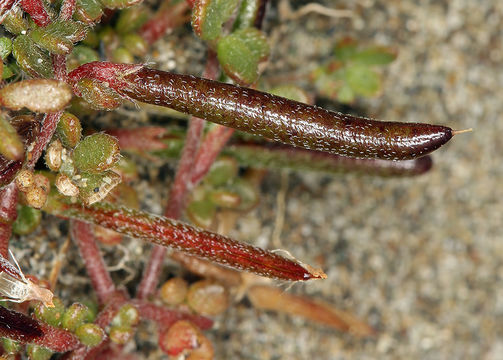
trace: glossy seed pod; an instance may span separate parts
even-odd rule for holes
[[[128,84],[121,90],[124,95],[143,102],[169,107],[226,126],[268,138],[272,140],[309,149],[358,158],[377,158],[393,160],[413,159],[434,151],[453,137],[453,130],[444,126],[416,123],[405,123],[373,120],[330,111],[254,90],[185,75],[179,75],[146,68],[142,68],[124,77]]]

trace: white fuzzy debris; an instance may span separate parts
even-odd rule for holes
[[[10,253],[18,269],[15,269],[3,256],[0,260],[2,268],[7,268],[18,275],[18,277],[14,277],[14,276],[5,271],[0,272],[0,295],[4,296],[6,301],[17,302],[23,302],[33,300],[41,301],[46,307],[54,307],[53,300],[53,294],[50,290],[43,288],[26,278],[20,269],[18,264],[12,253]]]

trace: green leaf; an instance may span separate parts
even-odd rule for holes
[[[213,223],[216,211],[216,206],[209,200],[204,200],[192,201],[187,208],[186,213],[189,219],[196,225],[205,228],[209,228]]]
[[[63,145],[70,148],[74,148],[80,140],[82,132],[82,127],[79,119],[74,115],[65,111],[60,118],[56,130],[57,134]]]
[[[351,60],[357,63],[369,66],[374,65],[386,65],[394,61],[396,57],[396,53],[389,48],[383,47],[373,47],[357,52],[352,56]]]
[[[83,344],[89,347],[93,347],[99,344],[103,339],[106,336],[102,328],[93,323],[87,323],[82,325],[76,329],[75,334]]]
[[[217,57],[225,73],[240,85],[248,85],[254,83],[258,77],[258,60],[254,54],[243,40],[238,37],[235,37],[231,35],[220,40],[217,47]]]
[[[10,38],[4,37],[0,37],[0,57],[4,60],[9,56],[12,50],[12,42]]]
[[[72,53],[72,57],[73,55],[81,65],[86,63],[95,61],[99,61],[100,59],[98,52],[93,49],[90,47],[83,45],[76,45]]]
[[[261,0],[242,0],[238,13],[238,15],[234,23],[233,28],[234,30],[241,29],[250,28],[254,27],[256,19],[259,14]]]
[[[137,6],[135,7],[128,8],[121,11],[115,27],[118,33],[123,34],[134,33],[149,19],[149,15],[145,8]]]
[[[341,87],[337,93],[337,100],[342,103],[351,103],[353,102],[355,97],[355,93],[353,91],[349,86],[345,85]]]
[[[354,39],[346,38],[339,42],[335,48],[334,53],[336,60],[341,61],[347,61],[352,58],[352,57],[357,51],[357,43]]]
[[[352,90],[357,94],[367,96],[371,96],[376,94],[380,89],[380,78],[378,74],[366,66],[359,64],[355,64],[347,67],[345,72],[346,78],[347,83]]]
[[[77,0],[76,5],[75,13],[74,14],[74,18],[85,23],[92,24],[98,22],[101,18],[103,14],[103,9],[101,4],[99,0]]]
[[[13,232],[18,235],[26,235],[31,233],[37,228],[40,223],[42,215],[40,210],[30,207],[31,206],[19,205],[17,211],[18,215],[17,218],[13,224]]]
[[[120,157],[120,151],[118,141],[117,139],[109,135],[102,133],[98,133],[86,137],[75,147],[73,154],[73,160],[76,167],[81,171],[95,173],[99,173],[113,167]]]
[[[237,175],[238,170],[238,166],[237,162],[234,158],[228,157],[219,157],[213,164],[206,177],[205,181],[213,186],[218,186],[223,185],[235,178]]]
[[[33,77],[53,78],[52,61],[48,53],[35,45],[35,42],[26,35],[20,35],[13,41],[13,54],[22,70],[26,72]]]
[[[300,87],[295,85],[284,85],[273,88],[268,92],[274,95],[280,96],[288,99],[300,102],[306,103],[310,103],[311,101],[310,97],[306,91]]]
[[[2,155],[9,160],[22,160],[24,156],[24,146],[15,128],[11,125],[9,121],[2,116],[0,116],[0,155]]]
[[[38,27],[29,32],[29,35],[36,44],[52,53],[59,54],[69,54],[73,48],[72,44],[85,38],[87,32],[87,28],[83,23],[71,21],[57,21],[59,22],[54,22],[44,28]]]
[[[241,39],[256,58],[258,61],[262,61],[266,60],[269,56],[270,52],[270,48],[266,37],[263,32],[255,28],[248,28],[246,29],[238,30],[228,37],[235,37]]]
[[[222,26],[231,16],[239,3],[239,0],[201,0],[195,3],[193,10],[192,26],[196,34],[203,39],[209,41],[216,40],[221,34]]]

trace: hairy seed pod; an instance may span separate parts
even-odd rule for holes
[[[72,89],[65,83],[57,80],[49,79],[31,79],[9,84],[0,90],[0,101],[2,105],[13,110],[19,110],[25,107],[34,112],[46,113],[59,111],[68,105],[72,97]]]
[[[447,142],[455,133],[449,127],[417,123],[407,123],[380,121],[347,115],[304,104],[251,89],[185,75],[180,75],[142,67],[135,72],[131,66],[131,72],[121,79],[123,86],[119,91],[125,96],[142,102],[169,107],[216,123],[295,146],[358,158],[376,158],[397,160],[417,158],[433,151]],[[86,65],[90,68],[97,65],[84,64],[82,68],[74,71],[75,76],[86,72]]]
[[[47,194],[42,188],[34,186],[26,191],[25,195],[27,204],[37,209],[41,209],[44,205],[47,199]]]

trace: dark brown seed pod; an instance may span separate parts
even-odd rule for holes
[[[417,158],[433,151],[447,142],[453,135],[452,129],[444,126],[415,123],[407,123],[380,121],[333,112],[251,89],[194,77],[169,73],[147,68],[142,68],[137,71],[125,76],[128,85],[120,90],[125,95],[133,99],[148,103],[164,106],[233,128],[266,137],[272,140],[309,149],[358,158],[375,158],[397,160]]]

